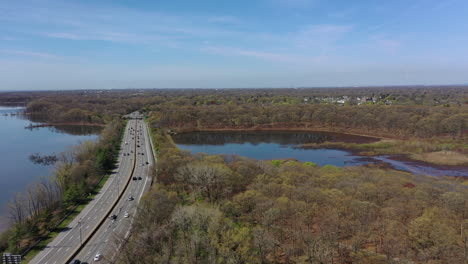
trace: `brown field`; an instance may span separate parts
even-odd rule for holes
[[[436,164],[447,165],[459,165],[468,164],[468,156],[461,153],[456,152],[452,151],[439,151],[437,152],[421,153],[409,155],[412,159],[419,160]]]

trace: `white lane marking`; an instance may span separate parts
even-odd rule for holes
[[[145,182],[144,186],[146,186],[147,181],[147,177],[145,177],[146,179],[145,178]],[[109,233],[104,233],[103,236],[107,236]],[[118,223],[123,219],[120,219],[116,222]],[[117,226],[113,229],[114,233],[115,231],[117,227]],[[143,194],[140,194],[139,199],[140,200],[142,195]],[[106,240],[106,244],[108,241],[109,240]],[[123,199],[122,202],[124,202]],[[97,216],[93,217],[96,218],[96,217]]]

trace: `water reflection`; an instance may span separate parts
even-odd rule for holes
[[[46,128],[50,131],[54,133],[63,133],[71,135],[94,135],[98,134],[102,131],[103,127],[97,126],[93,126],[71,125],[67,125],[45,126],[44,127],[38,126],[34,126],[33,124],[29,124],[31,125],[25,126],[25,129],[32,131]]]
[[[328,141],[367,143],[379,141],[376,138],[338,133],[324,132],[311,132],[269,131],[259,131],[237,132],[221,131],[223,132],[196,132],[176,134],[172,135],[172,139],[179,144],[190,145],[222,145],[232,143],[240,144],[249,143],[255,145],[261,143],[274,143],[282,145],[297,145],[311,143],[322,143]]]

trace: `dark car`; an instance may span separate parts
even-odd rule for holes
[[[134,177],[131,179],[136,180],[137,180],[137,177]]]
[[[76,259],[70,263],[73,264],[82,264],[82,262],[80,260]]]
[[[142,177],[138,177],[138,180],[142,180]]]
[[[110,216],[111,221],[112,220],[116,220],[117,219],[117,215],[114,214]]]

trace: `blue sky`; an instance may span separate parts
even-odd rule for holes
[[[249,0],[188,0],[154,1],[114,0],[6,0],[0,2],[0,90],[87,89],[130,88],[167,88],[188,87],[197,88],[334,86],[429,84],[453,84],[468,83],[468,0],[396,0],[388,1],[366,0]]]

